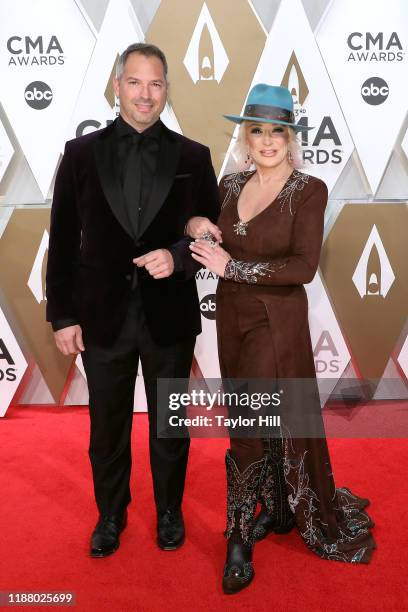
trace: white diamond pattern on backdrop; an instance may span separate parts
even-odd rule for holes
[[[4,416],[27,368],[27,362],[11,329],[0,307],[0,417]]]
[[[401,144],[402,149],[404,152],[408,160],[408,128],[407,130]]]
[[[353,151],[354,146],[308,20],[300,0],[282,0],[268,37],[252,82],[251,87],[258,83],[265,83],[271,85],[285,85],[290,89],[294,100],[295,122],[314,128],[310,130],[302,132],[303,147],[305,160],[305,171],[320,178],[325,181],[330,193]],[[237,109],[227,109],[227,112],[235,113]],[[224,163],[224,169],[228,163],[228,153]]]
[[[45,293],[43,285],[42,273],[44,258],[49,246],[49,235],[47,230],[45,229],[39,246],[27,284],[39,304],[46,299]]]
[[[381,0],[372,0],[368,3],[351,0],[335,0],[320,24],[316,37],[329,73],[373,193],[376,193],[405,117],[407,96],[406,77],[408,66],[407,54],[408,38],[408,3],[397,0],[389,0],[386,4]]]
[[[83,4],[82,0],[75,0],[76,3],[83,17],[86,21],[95,38],[96,39],[98,35],[98,31],[93,22],[89,14],[86,10]]]
[[[317,379],[325,379],[324,391],[330,393],[335,387],[337,382],[341,377],[351,358],[349,352],[319,273],[317,272],[313,281],[305,286],[307,293],[309,305],[309,322]]]
[[[0,21],[0,79],[8,86],[2,88],[1,102],[42,193],[46,198],[65,137],[68,119],[72,112],[95,43],[95,39],[74,0],[37,0],[33,2],[29,0],[2,0],[2,13],[8,17]]]
[[[13,155],[14,151],[13,147],[9,139],[6,131],[1,121],[0,122],[0,183],[3,178]]]
[[[408,379],[408,334],[398,357],[398,362],[402,369],[407,379]]]

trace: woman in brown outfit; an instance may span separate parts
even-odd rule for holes
[[[308,379],[314,381],[316,377],[308,323],[308,304],[303,284],[311,282],[317,270],[321,247],[328,188],[322,181],[297,170],[297,148],[292,98],[288,89],[260,84],[251,89],[243,116],[225,116],[241,125],[239,138],[255,168],[223,177],[220,184],[222,210],[217,227],[204,218],[193,218],[188,225],[188,232],[194,239],[205,234],[207,239],[196,240],[191,246],[193,257],[220,277],[217,292],[217,329],[220,366],[223,379]],[[227,556],[223,579],[224,593],[235,593],[248,585],[253,578],[252,551],[254,542],[262,539],[271,532],[286,533],[296,524],[306,544],[322,558],[357,563],[367,563],[376,545],[368,529],[374,525],[363,509],[369,501],[355,496],[346,488],[336,489],[325,437],[293,438],[286,429],[279,439],[231,438],[231,447],[226,456],[227,480]],[[262,504],[260,514],[254,518],[258,501]]]

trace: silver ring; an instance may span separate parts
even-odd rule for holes
[[[207,231],[208,232],[204,232],[201,236],[201,240],[202,239],[208,242],[208,243],[211,248],[214,248],[217,244],[216,240],[215,240],[213,235],[211,232]]]

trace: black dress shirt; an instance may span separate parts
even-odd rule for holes
[[[162,124],[160,120],[142,132],[137,131],[119,115],[116,125],[117,149],[117,155],[120,177],[129,219],[132,230],[136,233],[144,212],[147,208],[157,164],[160,147],[160,140],[162,132]]]

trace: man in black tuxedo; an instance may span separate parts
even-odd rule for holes
[[[139,359],[142,365],[148,404],[150,459],[158,521],[157,543],[163,550],[174,550],[184,542],[184,525],[181,509],[189,447],[189,439],[166,439],[157,437],[157,378],[189,378],[196,335],[202,331],[195,276],[198,266],[192,258],[184,229],[189,217],[201,215],[216,221],[219,206],[217,184],[208,148],[168,129],[159,119],[167,98],[167,64],[164,54],[154,45],[138,43],[127,48],[119,59],[114,87],[120,102],[120,115],[109,127],[67,142],[56,180],[52,210],[47,275],[47,320],[52,323],[57,346],[64,355],[81,353],[88,380],[91,427],[89,454],[92,465],[95,495],[100,516],[91,541],[91,557],[103,557],[114,552],[119,546],[119,537],[127,522],[127,506],[130,501],[131,437],[134,389]]]

